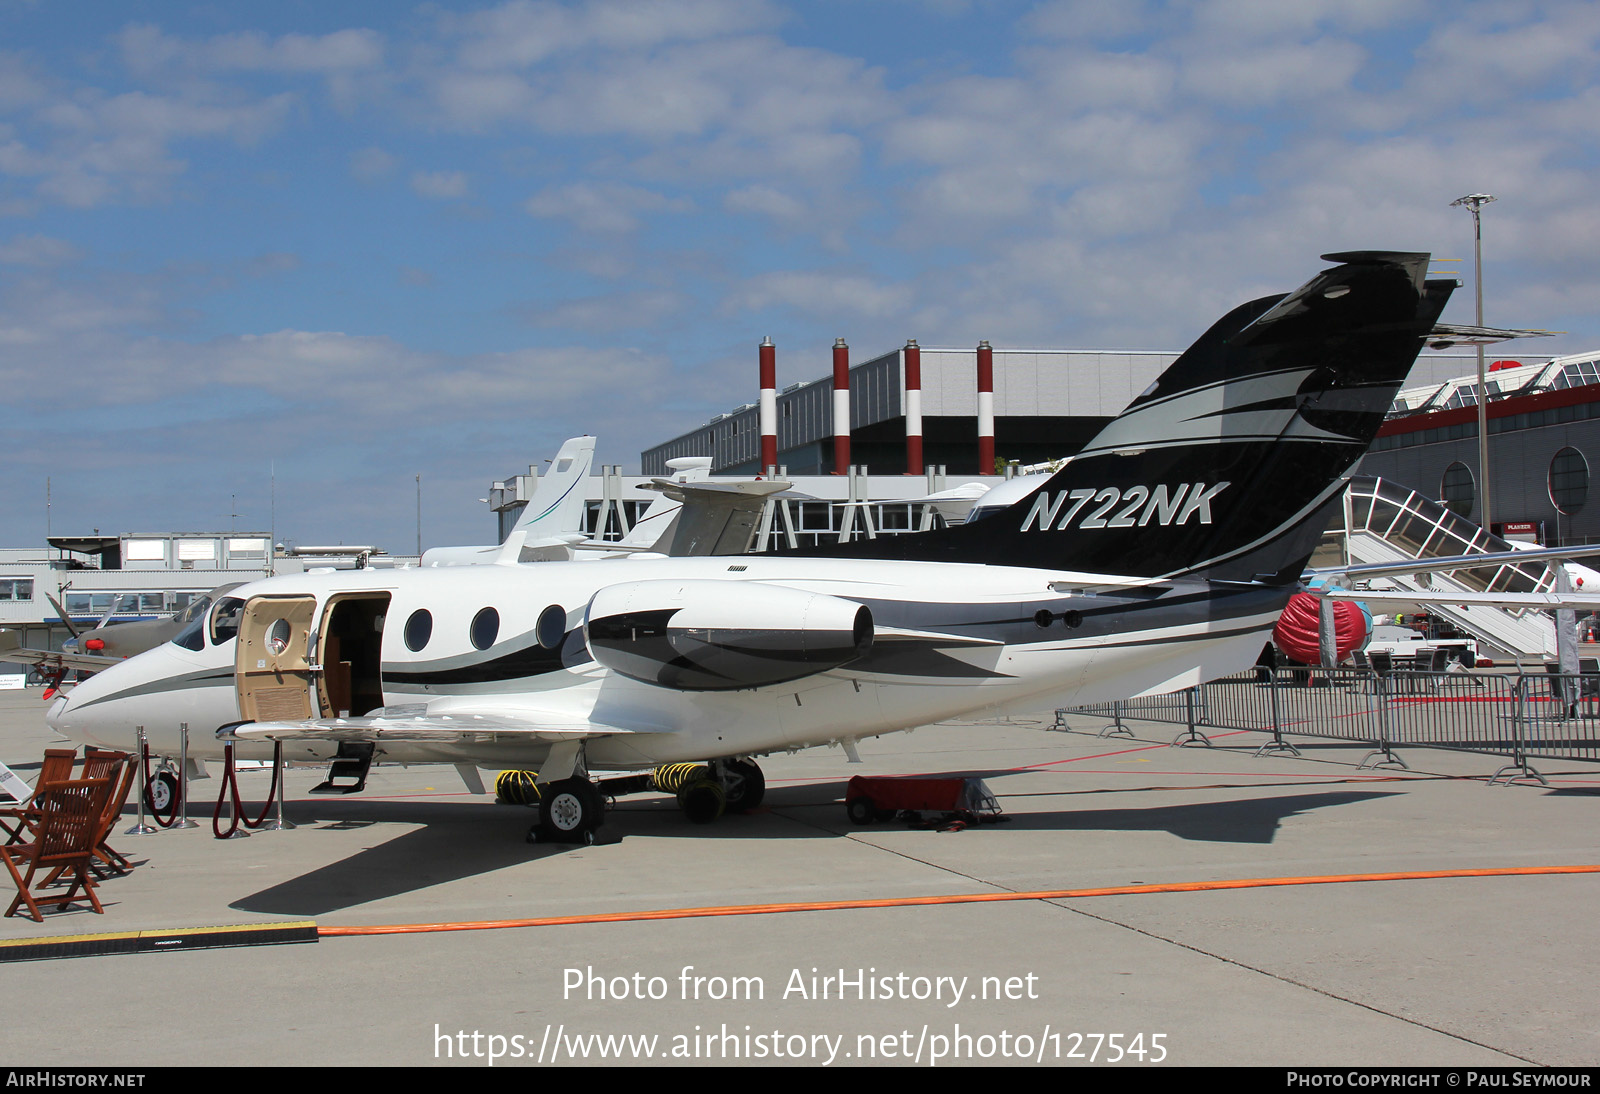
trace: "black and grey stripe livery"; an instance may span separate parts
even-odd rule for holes
[[[1252,301],[1224,316],[1062,469],[1031,495],[990,517],[958,528],[815,549],[803,553],[841,557],[971,562],[1139,576],[1288,582],[1297,578],[1338,502],[1342,479],[1365,452],[1451,293],[1454,281],[1426,281],[1427,253],[1353,252],[1323,256],[1336,263],[1291,294]]]

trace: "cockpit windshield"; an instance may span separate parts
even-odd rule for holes
[[[189,620],[171,640],[175,644],[198,653],[204,649],[205,616],[203,612],[197,614]]]
[[[185,629],[195,620],[204,618],[207,609],[212,602],[211,594],[203,594],[192,599],[178,615],[178,621],[183,624]]]

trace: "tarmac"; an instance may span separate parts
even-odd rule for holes
[[[861,742],[859,766],[832,748],[765,758],[768,796],[758,812],[695,826],[662,794],[619,799],[593,847],[529,845],[530,810],[468,793],[451,767],[377,768],[359,797],[308,797],[322,771],[291,770],[285,814],[297,828],[219,842],[210,829],[220,774],[191,784],[193,828],[113,838],[136,868],[102,883],[103,916],[81,907],[0,920],[0,947],[11,940],[315,921],[318,941],[4,961],[6,1061],[14,1065],[422,1065],[521,1067],[571,1063],[742,1064],[1455,1066],[1592,1065],[1600,1061],[1600,993],[1593,988],[1600,873],[1548,871],[1600,863],[1600,768],[1579,763],[1539,764],[1551,785],[1487,786],[1496,757],[1404,748],[1410,771],[1361,769],[1364,747],[1300,738],[1301,756],[1256,755],[1264,734],[1217,733],[1213,747],[1170,747],[1177,728],[1131,721],[1134,737],[1100,737],[1101,720],[1073,716],[1063,732],[1048,711],[1032,717],[948,723]],[[997,795],[1007,821],[956,830],[848,822],[842,796],[851,774],[978,774]],[[37,690],[0,693],[0,758],[30,781],[52,737]],[[557,919],[563,923],[339,935],[334,929]],[[249,771],[240,780],[252,813],[265,796],[268,775]],[[719,914],[646,916],[714,908]]]

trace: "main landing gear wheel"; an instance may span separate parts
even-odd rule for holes
[[[847,803],[847,814],[852,823],[858,825],[867,825],[877,822],[880,818],[880,814],[873,800],[867,795],[850,799]]]
[[[178,785],[176,776],[171,771],[161,770],[151,777],[146,793],[146,804],[154,813],[165,814],[172,810],[178,794]]]
[[[604,802],[598,790],[585,778],[571,778],[551,783],[541,789],[539,804],[539,820],[529,832],[529,841],[575,844],[592,844],[594,832],[604,821]]]
[[[765,788],[764,776],[759,766],[753,762],[737,760],[728,760],[721,763],[722,786],[724,790],[726,811],[732,813],[748,812],[758,807],[764,798]]]

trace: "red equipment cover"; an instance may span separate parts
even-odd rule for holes
[[[1307,593],[1296,593],[1291,598],[1274,629],[1273,636],[1275,644],[1288,656],[1305,664],[1318,665],[1322,662],[1319,632],[1319,599]],[[1352,650],[1360,647],[1367,637],[1367,622],[1361,610],[1354,602],[1338,601],[1332,604],[1335,624],[1335,638],[1338,660],[1343,662]]]
[[[973,807],[968,801],[967,787],[969,782],[982,782],[961,777],[890,777],[855,776],[848,783],[846,793],[847,801],[860,797],[869,797],[878,808],[884,810],[921,810],[950,812]]]

